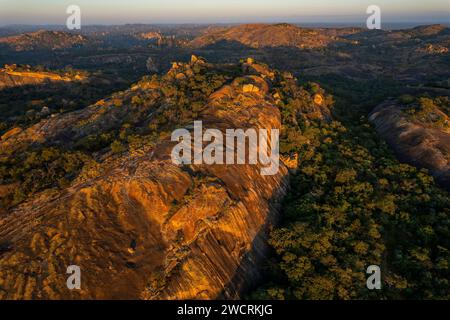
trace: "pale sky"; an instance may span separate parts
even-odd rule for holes
[[[370,5],[378,5],[382,11],[382,17],[388,22],[450,22],[450,0],[161,0],[0,0],[0,25],[13,24],[65,24],[67,16],[66,9],[69,5],[74,4],[80,6],[82,14],[82,23],[87,24],[159,23],[184,23],[245,22],[296,22],[300,23],[321,22],[353,22],[366,21],[366,8]]]

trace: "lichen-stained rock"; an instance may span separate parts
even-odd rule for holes
[[[448,131],[443,129],[428,126],[425,124],[417,121],[413,121],[406,116],[401,105],[393,101],[386,101],[374,109],[370,115],[369,120],[375,125],[376,129],[380,135],[396,153],[400,160],[415,166],[428,169],[440,184],[450,190],[450,135]]]
[[[175,143],[166,138],[157,142],[151,152],[133,155],[127,152],[113,160],[104,163],[100,174],[88,179],[76,179],[64,190],[50,189],[32,196],[25,202],[0,216],[0,299],[192,299],[237,298],[258,279],[260,264],[266,253],[266,238],[272,224],[276,221],[280,202],[287,189],[288,170],[281,162],[278,173],[269,177],[261,175],[261,165],[190,165],[178,166],[172,163],[171,152]],[[128,104],[119,107],[107,101],[79,111],[47,119],[0,142],[3,151],[14,152],[29,145],[50,142],[70,145],[74,139],[122,125],[126,118],[138,121],[164,105],[138,108]],[[243,94],[241,85],[232,81],[210,97],[198,117],[203,123],[204,129],[220,129],[223,133],[227,129],[281,129],[280,111],[275,105],[267,84],[259,94]],[[81,290],[68,290],[66,269],[70,264],[81,267]],[[128,90],[123,96],[138,94],[139,90]],[[266,80],[252,76],[258,84]]]

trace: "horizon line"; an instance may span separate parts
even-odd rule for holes
[[[326,25],[330,24],[347,25],[365,25],[365,21],[350,21],[346,22],[340,21],[319,21],[303,22],[285,21],[279,20],[281,21],[266,21],[256,22],[252,21],[230,22],[153,22],[155,23],[147,22],[139,22],[107,23],[109,22],[101,23],[90,23],[84,24],[84,27],[99,26],[117,26],[146,25],[150,26],[155,25],[230,25],[263,24],[267,24],[271,25],[276,24],[290,24],[294,25],[305,24],[322,24]],[[417,26],[424,25],[443,25],[450,26],[450,20],[446,21],[442,21],[438,20],[434,21],[422,21],[386,21],[382,24],[417,24]],[[61,23],[9,23],[7,24],[0,24],[0,27],[16,27],[20,26],[31,27],[39,26],[58,27],[65,27],[65,24]]]

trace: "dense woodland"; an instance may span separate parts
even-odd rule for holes
[[[299,99],[286,99],[281,106],[284,127],[295,134],[285,136],[284,144],[291,146],[287,151],[299,153],[300,164],[298,172],[291,178],[291,190],[285,201],[281,225],[272,232],[270,242],[276,256],[267,266],[266,271],[270,280],[250,295],[251,298],[276,299],[449,299],[450,259],[450,198],[447,192],[438,187],[426,170],[420,170],[399,162],[385,143],[378,138],[374,129],[368,122],[366,116],[372,107],[382,101],[383,97],[400,93],[398,86],[379,82],[354,84],[351,93],[346,89],[349,83],[334,77],[324,77],[323,82],[330,88],[328,92],[335,93],[333,111],[335,118],[331,123],[315,122],[305,123],[298,115],[294,124],[289,114],[298,114]],[[424,108],[448,105],[446,98],[411,97],[408,102],[417,108],[416,116],[421,116]],[[382,274],[382,290],[369,291],[366,287],[366,268],[371,265],[380,265]],[[312,143],[300,143],[306,139]]]

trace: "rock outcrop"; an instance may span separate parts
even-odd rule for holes
[[[91,178],[76,179],[64,190],[49,189],[35,195],[20,205],[0,215],[0,299],[194,299],[237,298],[258,279],[260,263],[266,253],[266,236],[272,224],[276,221],[280,202],[287,189],[287,168],[281,163],[279,172],[272,176],[262,176],[260,172],[261,165],[175,165],[170,158],[174,143],[168,138],[157,141],[151,149],[139,154],[126,153],[101,164],[101,170]],[[162,88],[138,85],[131,89],[82,110],[43,120],[30,128],[12,133],[0,142],[0,154],[6,155],[41,144],[64,145],[67,149],[77,140],[92,133],[105,132],[124,123],[136,123],[155,114],[158,108],[165,108],[165,104],[138,105],[126,103],[120,106],[113,101],[144,93],[157,99]],[[223,133],[228,128],[280,129],[280,112],[268,90],[270,84],[261,77],[250,75],[253,82],[263,84],[257,92],[244,92],[240,81],[231,81],[210,97],[198,117],[206,128],[220,129]],[[81,290],[68,290],[66,268],[74,264],[81,268]]]
[[[402,107],[394,101],[388,101],[374,108],[369,118],[382,138],[386,140],[389,145],[395,152],[401,161],[405,162],[418,167],[428,169],[440,184],[450,190],[450,133],[446,130],[428,126],[423,123],[417,121],[413,121],[406,116]]]
[[[68,77],[70,76],[61,75],[49,72],[19,71],[15,71],[4,69],[0,69],[0,89],[1,89],[26,85],[37,85],[49,82],[62,82],[81,81],[86,78],[80,75]]]

